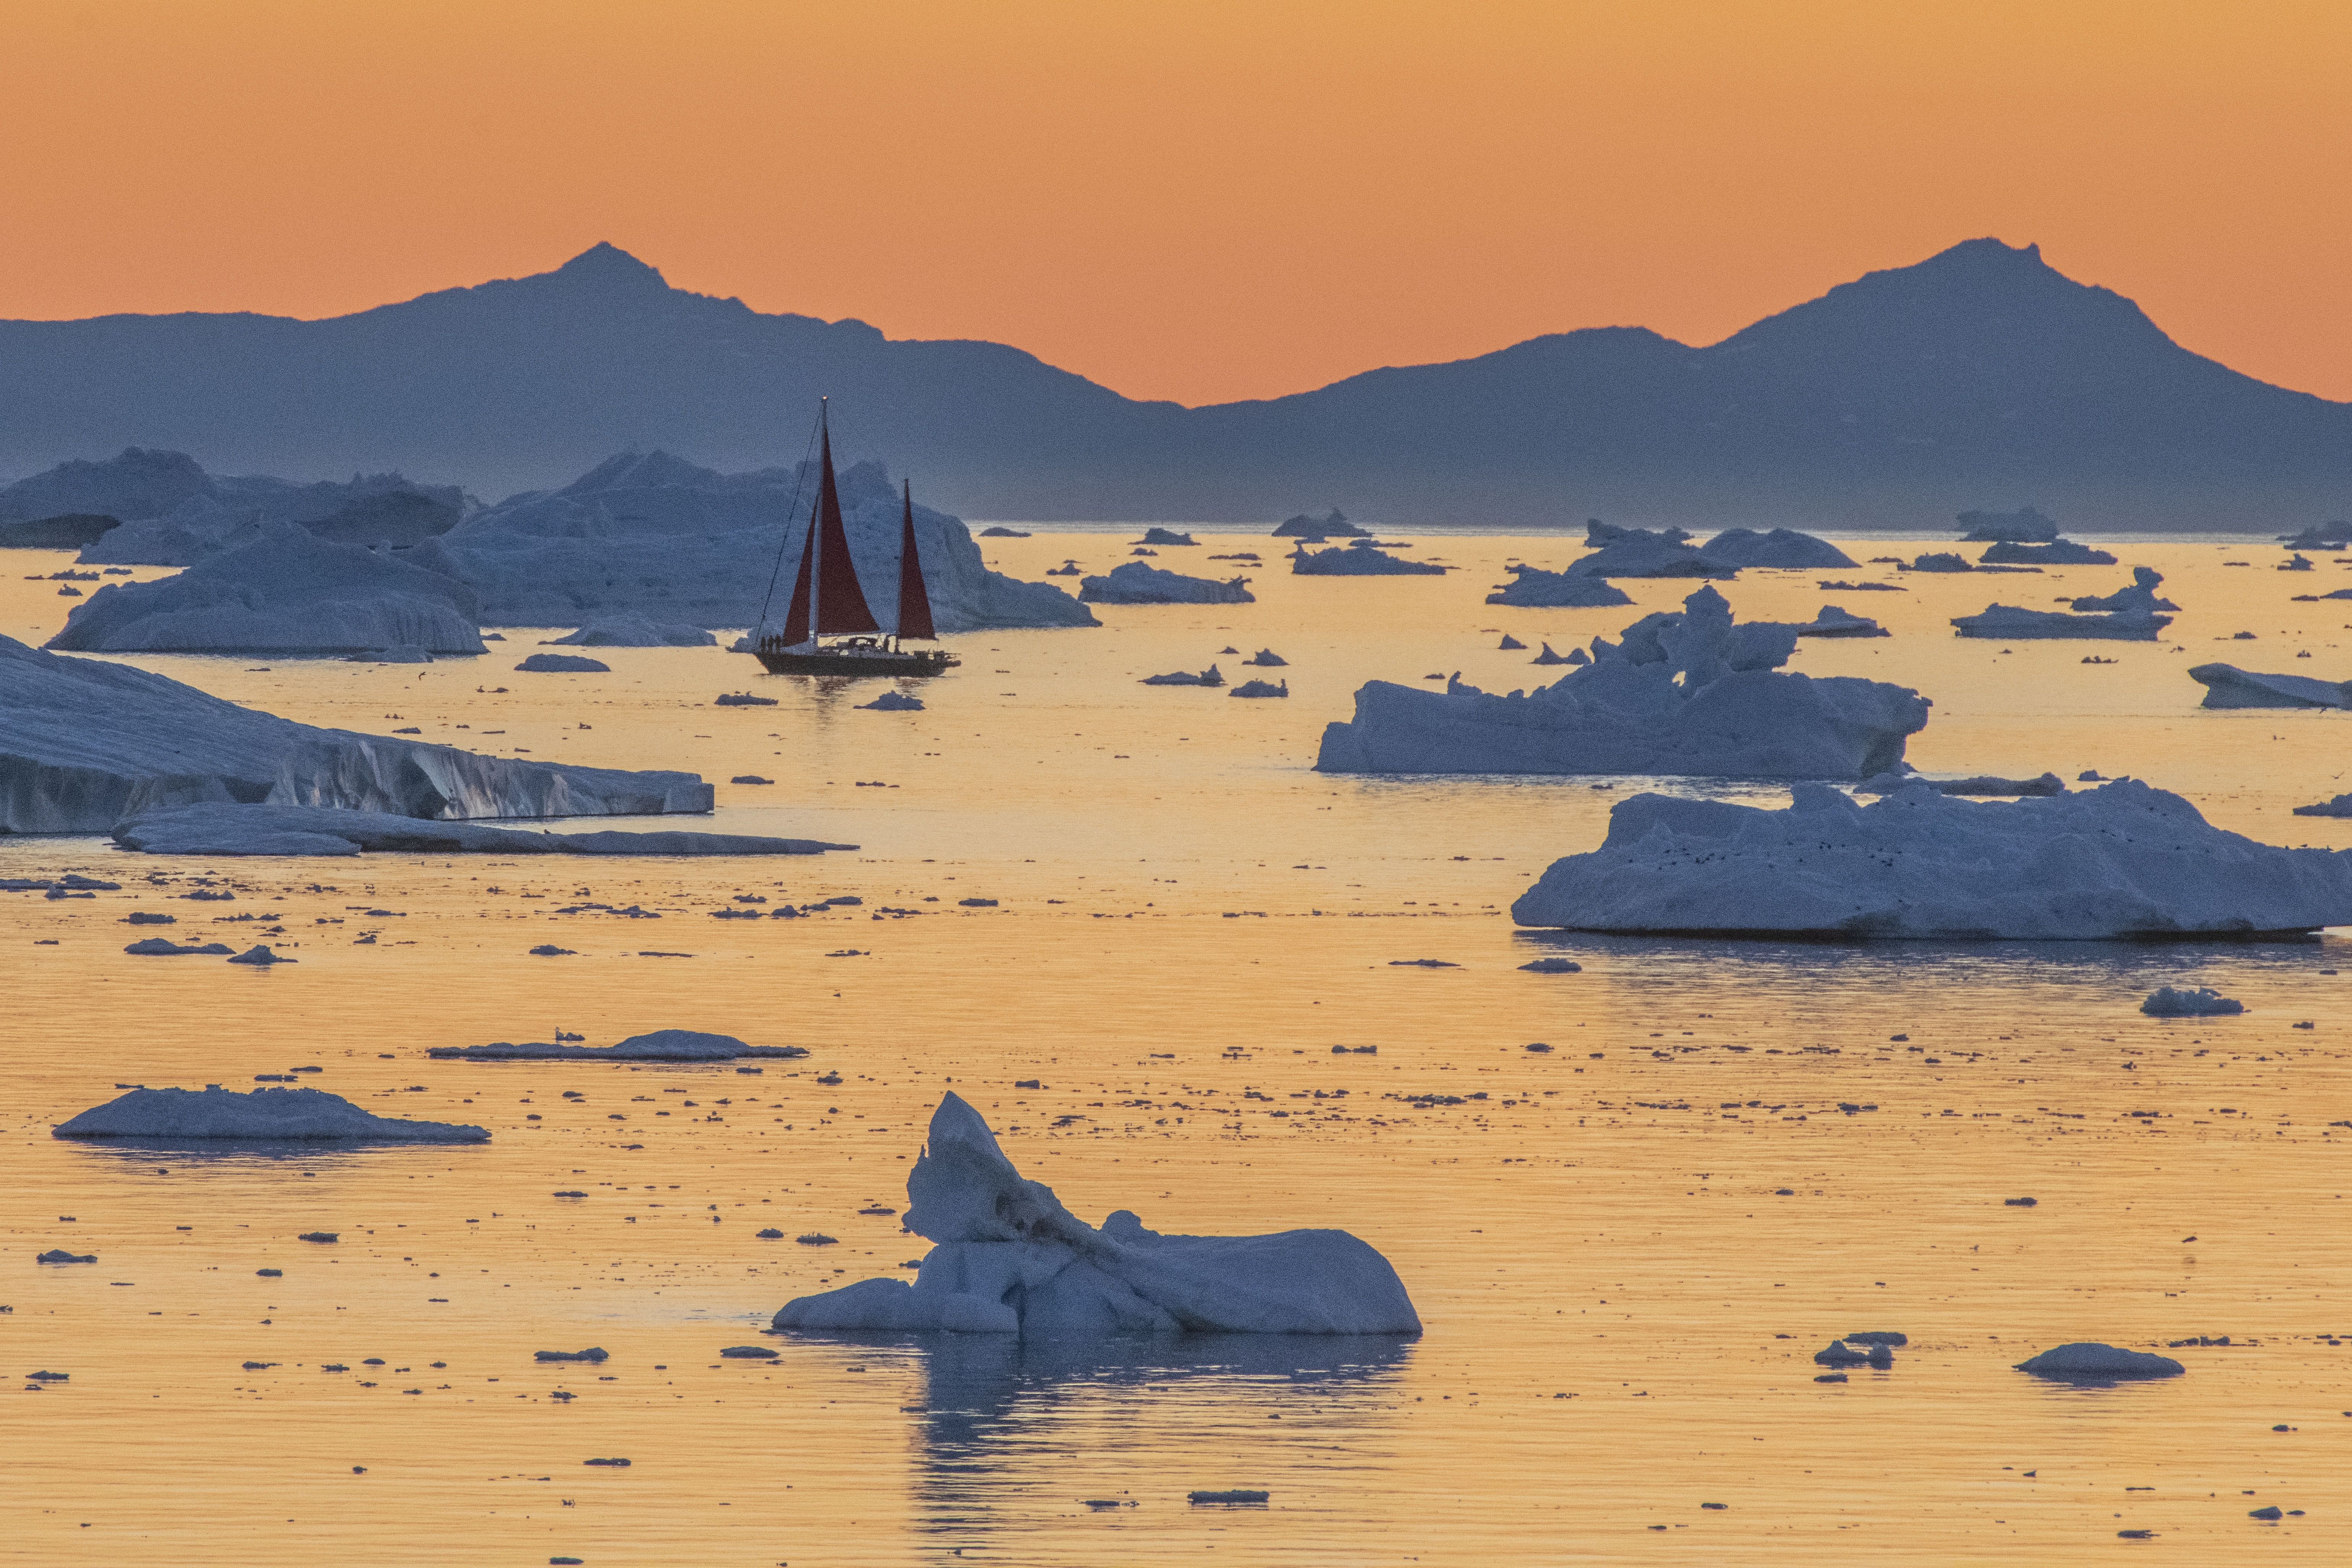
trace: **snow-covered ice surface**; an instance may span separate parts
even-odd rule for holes
[[[531,1060],[610,1060],[648,1062],[711,1062],[750,1058],[799,1058],[810,1055],[805,1047],[755,1047],[733,1037],[670,1027],[631,1037],[605,1047],[566,1043],[497,1043],[468,1047],[436,1047],[426,1053],[434,1058],[494,1061]]]
[[[164,1141],[268,1140],[335,1141],[378,1143],[480,1143],[491,1136],[480,1126],[384,1118],[366,1111],[340,1096],[315,1089],[267,1087],[247,1092],[212,1086],[199,1091],[174,1088],[133,1089],[105,1104],[86,1110],[52,1129],[59,1139],[133,1139]]]
[[[1813,570],[1853,567],[1857,563],[1843,551],[1818,537],[1785,528],[1776,528],[1762,532],[1744,528],[1724,530],[1699,548],[1699,553],[1710,561],[1739,568]]]
[[[766,608],[780,617],[790,596],[816,487],[814,479],[783,468],[726,475],[656,451],[616,455],[559,490],[525,492],[487,508],[428,547],[480,595],[484,622],[502,626],[578,626],[610,613],[703,627],[752,626]],[[1097,624],[1082,605],[1053,584],[1024,582],[989,569],[963,521],[919,503],[914,508],[919,552],[937,627],[945,635],[991,628],[1085,626]],[[865,596],[887,626],[898,599],[901,492],[878,462],[860,462],[840,470],[838,480],[847,536]]]
[[[2312,678],[2247,671],[2225,663],[2210,663],[2191,667],[2186,673],[2207,689],[2200,707],[2210,709],[2340,709],[2347,706],[2347,684]]]
[[[1504,773],[1683,774],[1763,778],[1858,779],[1892,769],[1902,761],[1906,738],[1926,726],[1929,704],[1916,692],[1884,682],[1778,672],[1796,647],[1797,626],[1767,623],[1736,624],[1722,595],[1706,586],[1685,598],[1684,611],[1647,616],[1626,628],[1619,644],[1594,639],[1592,661],[1549,687],[1504,697],[1450,683],[1443,695],[1377,680],[1358,690],[1354,720],[1328,726],[1316,766],[1328,773]]]
[[[1948,796],[1922,784],[1864,805],[1825,784],[1796,784],[1791,805],[1779,810],[1643,793],[1615,805],[1601,847],[1556,861],[1511,908],[1518,925],[1622,932],[1832,935],[1861,938],[2090,940],[2155,937],[2284,935],[2352,922],[2352,856],[2326,850],[2280,848],[2210,826],[2188,800],[2126,779],[2086,792],[1991,804]]]
[[[147,583],[107,584],[74,610],[47,647],[65,651],[166,651],[231,652],[277,656],[340,654],[407,646],[443,655],[483,652],[475,595],[464,584],[394,556],[321,538],[297,523],[277,522],[262,526],[249,542],[208,557],[176,575]]]
[[[566,636],[550,640],[548,646],[657,647],[715,646],[717,639],[713,634],[698,626],[671,623],[656,623],[640,615],[626,613],[601,617]]]
[[[404,739],[314,728],[227,702],[161,675],[108,661],[59,657],[0,636],[0,833],[99,833],[131,815],[205,802],[334,806],[431,818],[640,815],[710,810],[712,788],[693,773],[589,768],[493,756]]]
[[[1097,1229],[1071,1215],[1046,1185],[1021,1177],[978,1112],[950,1090],[930,1120],[927,1142],[908,1179],[907,1229],[939,1244],[926,1256],[914,1281],[881,1277],[788,1302],[775,1314],[775,1328],[835,1331],[996,1332],[1044,1338],[1174,1331],[1297,1334],[1413,1334],[1423,1326],[1396,1272],[1370,1246],[1342,1231],[1300,1230],[1255,1237],[1182,1237],[1150,1232],[1132,1211],[1118,1210]]]
[[[1082,579],[1080,598],[1087,603],[1126,605],[1174,605],[1235,604],[1255,602],[1244,576],[1223,581],[1189,576],[1129,560],[1102,576],[1088,576]]]
[[[671,830],[654,831],[527,832],[464,821],[429,820],[383,812],[304,805],[207,802],[136,814],[110,829],[114,840],[127,849],[163,855],[274,856],[319,854],[349,855],[363,851],[633,856],[750,856],[811,855],[856,847],[814,840]]]

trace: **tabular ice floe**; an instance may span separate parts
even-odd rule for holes
[[[1098,1230],[1070,1215],[1046,1185],[1022,1178],[976,1110],[950,1091],[930,1121],[928,1142],[908,1178],[905,1227],[935,1242],[913,1282],[881,1277],[787,1303],[774,1317],[779,1330],[1017,1333],[1029,1338],[1095,1336],[1120,1332],[1180,1331],[1315,1334],[1414,1334],[1422,1326],[1395,1269],[1370,1246],[1343,1231],[1304,1230],[1256,1237],[1181,1237],[1153,1234],[1129,1211],[1114,1212]]]
[[[544,1059],[699,1062],[753,1058],[804,1058],[810,1052],[803,1047],[757,1047],[723,1035],[673,1028],[631,1037],[607,1047],[560,1043],[493,1043],[480,1046],[432,1047],[427,1054],[433,1058],[488,1061],[541,1060]]]
[[[537,653],[528,656],[514,667],[517,672],[538,673],[609,673],[611,667],[600,660],[583,656]]]
[[[110,829],[114,840],[125,848],[149,853],[224,856],[348,856],[368,851],[389,852],[656,856],[809,855],[856,847],[814,840],[685,831],[556,833],[488,826],[478,823],[421,819],[388,813],[311,806],[203,803],[131,816]]]
[[[1254,603],[1255,597],[1246,589],[1247,577],[1221,581],[1192,577],[1130,560],[1103,575],[1082,578],[1080,599],[1087,603],[1129,605],[1211,604]]]
[[[1594,639],[1592,662],[1549,687],[1504,698],[1454,682],[1444,695],[1375,680],[1358,690],[1353,721],[1328,725],[1316,767],[1332,773],[1632,773],[1784,778],[1861,778],[1892,769],[1902,761],[1906,739],[1927,724],[1929,703],[1908,688],[1853,678],[1816,678],[1778,671],[1796,649],[1798,627],[1769,623],[1734,624],[1729,605],[1710,586],[1686,597],[1683,612],[1648,615],[1626,628],[1619,644]]]
[[[1960,637],[2007,640],[2050,639],[2156,640],[2162,629],[2170,624],[2172,616],[2146,610],[2127,610],[2106,614],[2078,615],[2054,611],[2040,611],[1994,603],[1977,615],[1952,618],[1951,623]]]
[[[1386,553],[1367,538],[1359,538],[1345,546],[1310,552],[1302,538],[1288,559],[1292,574],[1313,575],[1441,575],[1453,568],[1432,563],[1416,562]]]
[[[551,639],[543,646],[613,647],[642,647],[716,646],[715,635],[700,627],[673,623],[656,623],[639,614],[624,613],[599,618],[562,637]]]
[[[1179,671],[1156,675],[1141,679],[1139,683],[1156,686],[1222,687],[1226,683],[1217,666],[1213,665],[1197,673]]]
[[[608,613],[630,612],[703,626],[750,626],[761,616],[788,508],[798,506],[796,527],[784,528],[781,581],[791,583],[806,534],[806,510],[816,492],[814,465],[726,475],[657,451],[615,455],[561,489],[520,493],[478,513],[428,546],[480,595],[485,619],[499,625],[569,626]],[[988,569],[962,521],[918,504],[912,509],[925,583],[939,631],[1094,626],[1095,616],[1054,585],[1022,582]],[[870,604],[895,604],[900,569],[901,496],[881,464],[868,461],[840,470],[838,487],[853,563]]]
[[[229,703],[168,678],[119,664],[55,656],[0,636],[0,832],[101,834],[128,816],[201,802],[251,802],[343,807],[424,818],[525,817],[709,812],[714,803],[710,785],[690,773],[609,770],[490,756],[419,742],[320,729]]]
[[[2207,688],[2200,707],[2208,709],[2340,709],[2352,705],[2347,684],[2311,678],[2246,671],[2224,663],[2210,663],[2189,668],[2187,675]]]
[[[2117,560],[2112,553],[2061,538],[2040,543],[2006,542],[1991,544],[1979,559],[1985,565],[2114,565]]]
[[[2143,1015],[2160,1017],[2194,1017],[2236,1016],[2246,1012],[2242,1002],[2221,995],[2211,988],[2179,989],[2168,986],[2159,988],[2144,1000],[2139,1010]]]
[[[359,1142],[475,1143],[488,1142],[489,1133],[479,1126],[383,1118],[365,1111],[338,1095],[312,1089],[266,1088],[247,1092],[210,1087],[199,1091],[174,1088],[134,1089],[53,1128],[53,1137],[63,1139],[254,1140],[337,1140]]]
[[[1835,935],[1880,938],[2097,940],[2162,936],[2287,934],[2352,922],[2352,856],[2269,846],[2210,826],[2186,799],[2128,779],[2083,793],[1996,803],[1950,797],[1923,784],[1863,805],[1828,785],[1797,784],[1790,807],[1775,810],[1643,793],[1615,805],[1602,847],[1555,862],[1511,910],[1518,925],[1626,932]]]
[[[2051,1381],[2095,1384],[2158,1379],[2182,1375],[2186,1369],[2180,1362],[2151,1352],[2132,1351],[2095,1342],[2077,1342],[2058,1346],[2016,1364],[2015,1369]]]
[[[476,594],[456,578],[362,547],[327,541],[296,523],[272,523],[250,542],[206,559],[175,575],[150,582],[109,584],[70,613],[65,626],[46,646],[60,650],[223,652],[270,655],[342,654],[407,646],[443,655],[483,652]]]

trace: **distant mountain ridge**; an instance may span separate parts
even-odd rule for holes
[[[979,518],[1265,521],[1328,504],[1390,524],[1612,521],[1853,527],[1941,525],[1961,509],[2034,503],[2072,527],[2285,527],[2352,512],[2352,406],[2269,385],[2179,347],[2128,299],[2062,276],[2033,247],[1975,238],[1912,266],[1871,273],[1701,349],[1622,326],[1550,334],[1457,363],[1379,369],[1296,396],[1196,408],[1130,399],[1005,344],[892,340],[863,322],[755,312],[740,301],[673,289],[656,268],[602,243],[550,273],[456,289],[321,321],[240,314],[117,316],[67,322],[0,321],[0,476],[135,446],[187,450],[210,468],[302,475],[396,468],[492,496],[562,483],[617,449],[667,449],[723,469],[794,463],[818,395],[832,395],[843,448],[887,458],[938,506]]]

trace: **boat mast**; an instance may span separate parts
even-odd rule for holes
[[[814,505],[808,549],[812,552],[810,612],[808,626],[809,641],[813,646],[817,643],[822,624],[821,606],[823,573],[822,530],[818,514],[821,510],[823,491],[821,487],[817,504]],[[820,413],[823,473],[829,473],[831,468],[829,439],[829,398],[821,396]]]

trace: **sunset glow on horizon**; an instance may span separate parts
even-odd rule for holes
[[[546,270],[603,239],[660,268],[673,284],[773,310],[864,319],[895,338],[980,338],[1013,344],[1129,395],[1199,404],[1300,392],[1378,365],[1465,358],[1546,332],[1622,323],[1706,343],[1871,269],[1907,265],[1970,237],[2039,243],[2051,266],[2133,298],[2181,344],[2268,382],[2352,399],[2352,317],[2340,308],[2352,146],[2340,103],[2352,9],[2318,4],[1860,5],[951,4],[920,0],[854,7],[744,4],[178,4],[132,9],[31,0],[11,26],[10,128],[0,172],[14,242],[0,277],[0,317],[49,319],[184,310],[331,316],[455,286]]]

